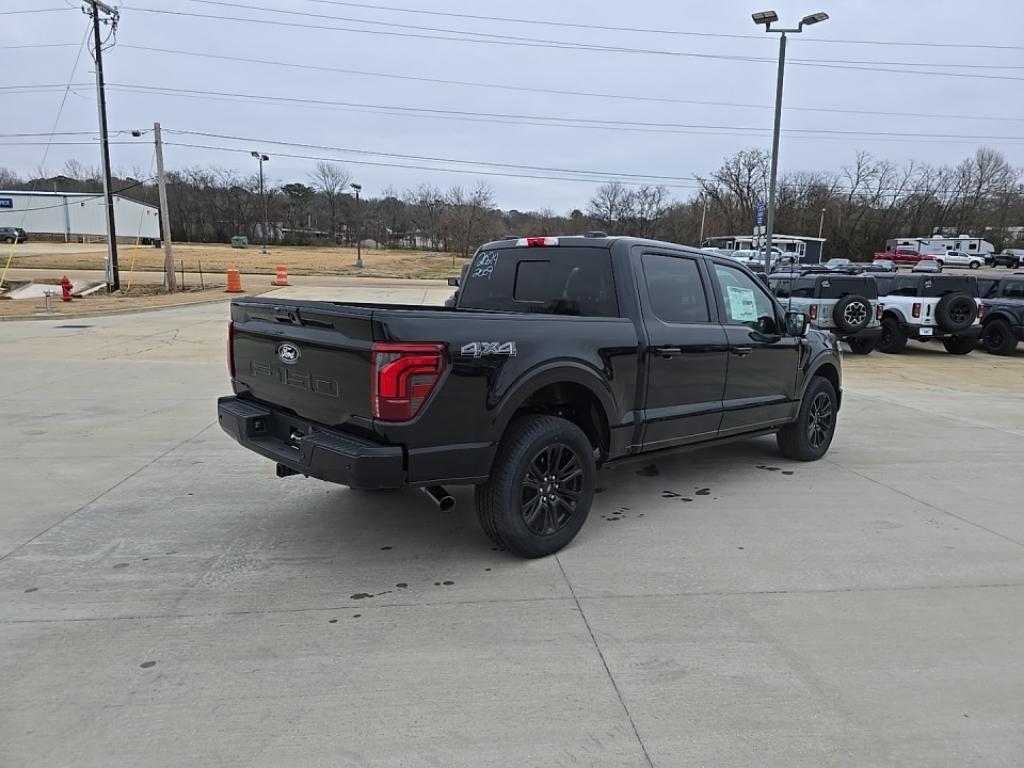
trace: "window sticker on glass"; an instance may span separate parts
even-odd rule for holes
[[[485,278],[489,280],[491,278],[498,256],[498,252],[484,252],[479,254],[470,276],[474,278]]]
[[[735,321],[742,322],[755,322],[759,319],[753,289],[731,286],[727,286],[726,288],[731,318]]]

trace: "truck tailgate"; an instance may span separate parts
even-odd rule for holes
[[[373,337],[372,309],[318,302],[274,301],[266,299],[234,300],[231,308],[235,391],[291,411],[300,417],[329,426],[340,426],[347,423],[363,426],[370,426],[370,362]]]

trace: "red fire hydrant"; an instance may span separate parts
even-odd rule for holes
[[[71,291],[73,286],[69,278],[65,274],[62,278],[60,283],[62,291],[62,301],[67,302],[72,301]]]

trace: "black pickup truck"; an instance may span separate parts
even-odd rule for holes
[[[473,483],[478,516],[487,535],[498,545],[529,558],[557,552],[577,535],[592,505],[597,467],[641,455],[720,443],[725,440],[775,433],[783,455],[807,462],[824,456],[832,441],[841,400],[841,363],[836,340],[830,334],[808,329],[805,315],[786,312],[757,277],[734,261],[673,244],[629,238],[573,236],[508,239],[489,243],[477,250],[451,307],[316,302],[250,298],[232,301],[228,353],[234,395],[218,400],[220,426],[242,445],[276,462],[279,476],[301,474],[362,489],[423,487],[443,509],[455,503],[442,486]]]
[[[1024,273],[1017,273],[997,280],[978,280],[981,286],[982,332],[980,340],[983,348],[991,354],[1002,355],[1014,354],[1019,340],[1024,342]]]

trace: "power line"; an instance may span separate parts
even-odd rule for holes
[[[267,144],[300,149],[362,154],[394,158],[449,163],[480,165],[523,170],[533,170],[582,175],[589,174],[605,179],[627,177],[676,181],[694,181],[701,182],[705,179],[711,180],[711,176],[668,176],[633,174],[622,174],[610,171],[597,171],[496,163],[431,156],[418,156],[313,144],[180,129],[165,129],[166,133],[228,140],[246,144],[246,147],[215,147],[182,143],[177,146],[191,146],[249,153],[248,145]],[[959,194],[965,191],[960,188],[918,188],[902,186],[865,189],[865,193],[929,194],[954,193]],[[392,164],[374,163],[364,163],[360,161],[275,153],[283,157],[294,157],[302,159],[329,160],[345,163],[393,166]],[[857,190],[823,184],[812,184],[828,188],[830,192],[838,194],[854,194]],[[490,174],[486,172],[461,169],[435,169],[467,173]],[[394,164],[393,167],[409,167],[418,170],[436,170],[432,168]],[[690,185],[670,185],[663,185],[684,188],[694,188]],[[1012,194],[1024,194],[1023,190]]]
[[[434,167],[347,159],[343,160],[333,157],[276,152],[275,156],[285,158],[335,162],[360,165],[451,173],[471,175],[587,183],[592,185],[598,179],[592,178],[575,178],[559,176],[514,173],[497,171],[481,171],[456,168]],[[168,146],[177,146],[249,154],[248,149],[181,142],[164,142]],[[686,189],[700,189],[700,185],[664,184],[664,187]],[[642,182],[622,181],[628,185],[637,185]]]
[[[518,44],[543,47],[576,48],[585,50],[672,56],[689,56],[741,61],[774,62],[772,57],[739,56],[720,54],[701,54],[689,52],[615,46],[560,40],[541,39],[442,27],[427,27],[420,25],[337,16],[233,2],[226,0],[190,0],[191,2],[259,12],[337,21],[420,31],[428,31],[488,38],[496,44]],[[886,61],[864,60],[790,59],[790,63],[805,65],[828,64],[832,65],[922,67],[965,69],[1001,69],[1024,70],[1024,66],[983,64]],[[248,18],[244,19],[231,19],[258,23],[279,23],[273,20]],[[377,32],[373,30],[354,30],[344,29],[343,31]],[[462,42],[489,42],[489,40],[467,40]],[[320,25],[317,29],[332,29]]]
[[[68,6],[63,7],[38,9],[20,9],[0,12],[0,16],[5,16],[21,14],[28,14],[45,13],[61,11],[77,10],[78,9]]]
[[[395,12],[507,23],[526,24],[616,32],[626,32],[682,36],[737,39],[765,39],[763,35],[749,35],[701,32],[672,29],[659,29],[622,26],[610,26],[572,22],[562,22],[549,20],[516,18],[416,9],[337,0],[306,0],[309,2],[329,5],[360,8],[384,12]],[[894,41],[860,40],[814,38],[808,42],[823,43],[894,46],[899,47],[909,46],[946,49],[960,48],[1006,50],[1024,50],[1024,46],[989,44],[955,44]]]
[[[137,84],[112,83],[110,87],[133,92],[147,92],[208,98],[215,97],[329,107],[340,107],[356,111],[367,110],[387,114],[411,114],[421,117],[432,117],[480,122],[492,122],[610,130],[633,130],[643,132],[678,133],[714,133],[720,136],[722,131],[741,131],[754,136],[769,131],[767,127],[663,122],[613,120],[516,113],[499,113],[379,104],[274,96],[263,94],[217,91],[209,89],[197,90]],[[1011,136],[927,133],[921,132],[856,131],[792,128],[783,132],[802,138],[836,137],[841,138],[876,138],[890,140],[942,139],[947,140],[1020,142],[1024,136]]]
[[[0,50],[38,49],[48,48],[69,47],[75,47],[79,45],[78,43],[32,43],[34,44],[11,45],[0,45]]]
[[[487,89],[493,89],[564,96],[675,104],[753,109],[771,109],[772,105],[734,102],[712,101],[589,91],[579,91],[472,81],[456,80],[323,66],[310,64],[216,54],[204,52],[121,44],[122,48],[144,51],[205,58],[216,60],[344,74],[359,76]],[[836,108],[784,106],[785,111],[815,112],[844,114],[910,117],[947,120],[952,119],[979,121],[1024,122],[1024,118],[928,113],[898,112],[887,110],[863,110]]]
[[[199,136],[206,138],[224,139],[255,144],[269,144],[303,149],[320,150],[385,157],[404,160],[451,163],[534,171],[582,175],[594,175],[606,178],[611,177],[678,181],[682,180],[695,181],[697,177],[615,172],[516,164],[489,161],[467,160],[445,157],[414,155],[330,146],[261,139],[189,130],[165,129],[168,134]]]

